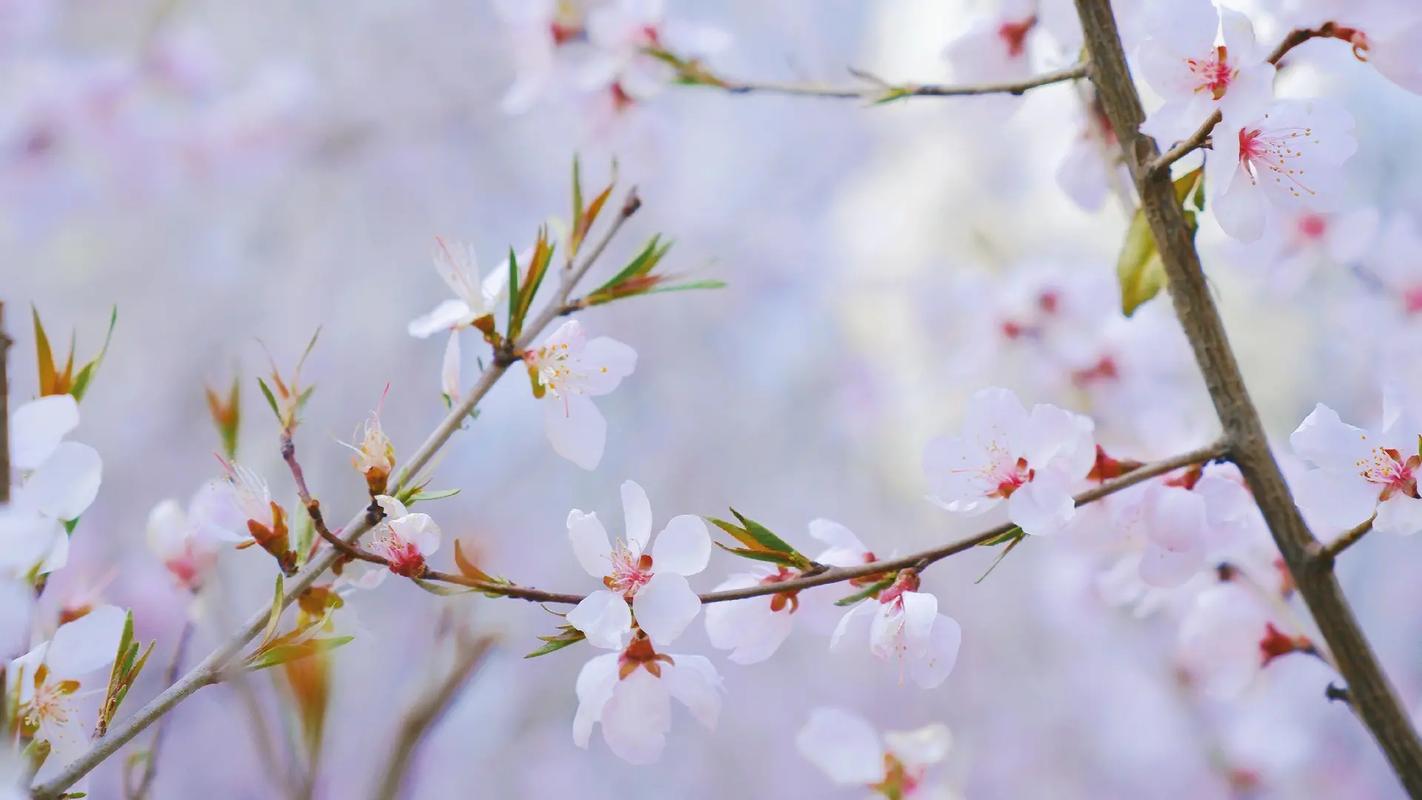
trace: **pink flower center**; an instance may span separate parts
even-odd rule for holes
[[[1226,46],[1218,46],[1208,58],[1202,59],[1186,58],[1186,64],[1196,82],[1194,92],[1208,91],[1215,100],[1221,99],[1226,93],[1229,86],[1239,72],[1229,64]]]
[[[1297,219],[1297,227],[1301,236],[1308,240],[1317,240],[1322,238],[1327,230],[1327,221],[1321,214],[1307,213]]]
[[[1269,130],[1248,127],[1240,129],[1238,134],[1239,154],[1239,163],[1254,184],[1262,180],[1271,180],[1277,185],[1288,190],[1294,197],[1315,196],[1316,192],[1302,182],[1304,170],[1293,165],[1304,153],[1298,146],[1310,143],[1309,139],[1313,134],[1312,128],[1290,127]],[[1317,144],[1318,140],[1312,140],[1311,144]]]
[[[1415,472],[1422,463],[1422,456],[1414,455],[1404,461],[1399,451],[1391,448],[1375,447],[1369,457],[1356,462],[1361,474],[1366,480],[1383,487],[1379,499],[1386,500],[1399,493],[1414,498],[1419,497]]]
[[[604,578],[604,583],[607,588],[622,594],[627,599],[632,599],[640,588],[650,581],[653,575],[652,569],[653,561],[649,554],[638,554],[629,549],[624,542],[620,542],[611,555],[612,572]]]
[[[1035,470],[1031,468],[1025,458],[1018,458],[1015,463],[999,465],[998,469],[989,476],[990,480],[995,482],[995,489],[986,496],[1006,499],[1023,485],[1031,481],[1035,476]]]
[[[997,31],[997,35],[1004,44],[1010,57],[1017,58],[1024,54],[1026,37],[1038,20],[1034,15],[1025,19],[1015,22],[1005,22],[1000,25]]]
[[[421,575],[424,571],[425,561],[421,552],[415,543],[401,538],[392,532],[378,542],[388,562],[390,571],[402,576],[413,577]]]
[[[1104,355],[1094,364],[1087,368],[1076,370],[1072,373],[1072,381],[1079,386],[1085,386],[1099,382],[1109,382],[1119,378],[1119,370],[1113,358],[1108,355]]]
[[[1402,295],[1403,304],[1407,313],[1412,314],[1416,314],[1422,311],[1422,286],[1414,286],[1404,291]]]

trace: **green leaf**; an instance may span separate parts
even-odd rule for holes
[[[979,584],[988,577],[1007,556],[1011,552],[1026,538],[1025,532],[1018,528],[1012,538],[986,571],[974,583]]]
[[[896,576],[890,576],[866,586],[860,591],[835,601],[835,606],[849,606],[870,598],[876,597],[879,593],[893,585]]]
[[[546,644],[527,654],[523,658],[534,658],[558,651],[585,639],[583,632],[569,625],[564,625],[559,627],[559,633],[555,635],[537,637]]]
[[[111,317],[104,341],[99,353],[80,370],[76,377],[70,392],[77,402],[81,401],[95,372],[104,359],[110,344],[117,319],[117,306],[112,306]]]
[[[1139,306],[1156,296],[1166,286],[1166,275],[1156,242],[1142,208],[1137,210],[1129,225],[1117,263],[1117,272],[1123,314],[1131,316]],[[1193,193],[1197,195],[1197,208],[1203,208],[1203,169],[1198,168],[1174,180],[1176,199],[1183,204]],[[1186,210],[1185,217],[1192,237],[1197,226],[1195,211]]]
[[[414,503],[431,501],[448,498],[457,495],[461,490],[457,488],[442,490],[420,490],[411,495],[405,505],[413,505]]]
[[[799,567],[803,564],[792,555],[774,552],[744,548],[736,548],[730,547],[720,542],[714,542],[717,546],[730,553],[748,559],[772,563],[789,567]]]
[[[284,577],[279,573],[276,578],[274,596],[268,621],[265,627],[259,648],[271,642],[274,636],[284,609],[283,603],[284,593]]]
[[[732,507],[731,512],[741,523],[747,532],[758,544],[767,549],[788,554],[797,554],[795,549],[764,526],[757,522],[746,517]]]
[[[270,388],[262,378],[258,376],[257,381],[263,395],[267,401],[269,406],[280,424],[281,421],[281,413],[275,396]]]
[[[1020,538],[1025,533],[1020,526],[1013,526],[1003,533],[979,544],[979,546],[989,547],[994,546]]]
[[[647,291],[646,294],[694,290],[715,289],[725,288],[727,284],[724,281],[712,279],[663,286],[658,286]]]
[[[346,635],[334,637],[311,639],[299,643],[275,646],[266,651],[248,665],[249,671],[255,671],[298,660],[324,652],[329,652],[346,644],[353,640],[355,636]]]
[[[508,339],[516,339],[520,331],[518,330],[517,311],[520,291],[519,284],[519,273],[516,254],[510,246],[508,257],[508,267],[509,271],[508,288]]]
[[[573,158],[572,169],[572,196],[573,208],[571,228],[574,236],[581,228],[584,209],[580,170],[579,156],[575,153]],[[576,243],[569,242],[571,247],[576,248]]]

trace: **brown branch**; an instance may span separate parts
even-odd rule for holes
[[[4,304],[0,301],[0,504],[8,504],[10,500],[11,482],[8,395],[8,352],[12,342],[6,333],[4,327]]]
[[[1174,163],[1203,145],[1222,119],[1221,111],[1216,110],[1190,136],[1176,144],[1149,164],[1149,170],[1164,172]],[[1314,38],[1333,36],[1335,27],[1331,21],[1316,29],[1296,29],[1290,32],[1276,47],[1268,58],[1268,63],[1277,65],[1284,55],[1297,46]]]
[[[231,661],[265,629],[270,613],[270,605],[263,605],[241,627],[178,680],[92,744],[86,752],[31,792],[33,800],[57,800],[68,788],[178,704],[223,674]],[[468,395],[447,414],[406,463],[391,494],[396,494],[434,458],[513,363],[497,358],[480,375]],[[615,233],[641,207],[635,187],[630,190],[607,235],[582,263],[564,274],[561,286],[539,315],[526,326],[514,350],[522,351],[556,318],[577,283],[588,273]],[[333,548],[317,554],[287,583],[280,604],[284,609],[314,585],[321,576],[344,556]],[[341,528],[337,538],[351,545],[380,521],[378,515],[363,507]]]
[[[962,539],[896,559],[870,562],[856,566],[807,571],[795,579],[731,590],[700,594],[702,604],[732,601],[799,590],[909,569],[920,570],[936,562],[983,544],[1011,532],[1016,526],[1010,523],[1004,523]],[[1225,455],[1226,447],[1220,442],[1160,461],[1149,463],[1079,494],[1074,499],[1077,506],[1093,502],[1149,479],[1179,469],[1207,462]],[[584,600],[584,595],[543,591],[531,587],[478,580],[459,575],[427,571],[422,578],[457,584],[500,596],[531,601],[574,605]]]
[[[1144,114],[1123,52],[1109,0],[1076,0],[1091,64],[1091,76],[1140,191],[1141,203],[1164,265],[1176,314],[1187,334],[1230,447],[1230,457],[1239,466],[1304,601],[1335,658],[1357,714],[1375,738],[1403,786],[1413,797],[1422,797],[1422,746],[1407,712],[1381,668],[1331,570],[1311,568],[1310,551],[1319,545],[1301,516],[1272,453],[1259,414],[1248,393],[1167,172],[1150,169],[1159,153],[1154,141],[1138,132]]]
[[[1087,68],[1083,62],[1062,69],[1046,72],[1020,81],[957,85],[937,84],[888,84],[864,73],[854,74],[874,81],[874,86],[836,86],[821,84],[760,81],[731,81],[702,72],[684,73],[692,84],[721,89],[733,94],[770,94],[845,99],[858,99],[875,102],[912,97],[948,97],[998,94],[1021,95],[1032,89],[1053,84],[1080,79],[1086,76]]]
[[[1375,519],[1375,515],[1345,532],[1327,544],[1321,544],[1312,550],[1311,557],[1316,568],[1323,569],[1331,569],[1338,555],[1362,539],[1372,530]]]
[[[281,454],[291,473],[297,489],[298,496],[312,522],[313,528],[323,539],[348,560],[360,560],[389,567],[389,560],[345,541],[329,530],[318,502],[310,493],[305,480],[303,471],[296,456],[293,433],[289,428],[283,431],[281,438]]]
[[[374,796],[378,800],[396,800],[408,774],[415,751],[428,733],[440,719],[479,668],[495,642],[493,637],[488,636],[469,641],[456,641],[457,652],[454,665],[444,679],[429,692],[411,705],[399,724],[389,759],[380,771],[381,783]]]

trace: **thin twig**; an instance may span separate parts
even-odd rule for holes
[[[730,81],[710,76],[691,81],[695,84],[716,88],[735,94],[769,94],[877,101],[914,97],[944,97],[998,94],[1021,95],[1034,88],[1084,78],[1088,72],[1085,63],[1078,63],[1068,67],[1044,73],[1019,81],[956,85],[940,84],[914,84],[894,85],[875,80],[875,85],[863,86],[836,86],[823,84],[762,81]]]
[[[291,473],[296,486],[299,500],[305,508],[316,533],[349,560],[360,560],[389,567],[389,560],[343,540],[330,531],[326,523],[318,501],[310,493],[304,477],[304,473],[296,456],[293,433],[289,428],[281,433],[281,454]]]
[[[731,601],[795,591],[908,569],[922,569],[938,561],[968,550],[1002,536],[1017,527],[1009,522],[950,543],[888,561],[876,561],[850,567],[834,568],[808,572],[797,578],[738,589],[700,594],[702,604]],[[1144,465],[1077,495],[1074,499],[1077,506],[1093,502],[1149,479],[1175,470],[1224,457],[1227,449],[1221,441],[1177,456]],[[584,599],[584,595],[549,592],[530,587],[477,580],[458,575],[428,571],[422,578],[465,586],[503,597],[540,602],[575,605]]]
[[[154,734],[148,749],[141,777],[137,786],[130,792],[125,792],[131,800],[142,800],[146,798],[157,775],[158,759],[169,721],[166,717],[156,724]],[[171,660],[165,672],[164,683],[170,686],[178,680],[180,669],[195,630],[192,618],[185,621]]]
[[[200,688],[215,681],[238,654],[264,630],[272,609],[268,604],[254,613],[243,626],[176,682],[109,731],[106,736],[93,742],[89,750],[32,791],[33,800],[56,800],[79,779]],[[507,371],[513,361],[497,358],[481,373],[467,396],[452,408],[411,457],[401,473],[391,494],[396,494],[420,473],[458,430],[487,393]],[[558,315],[576,285],[584,277],[629,218],[641,207],[635,187],[631,189],[604,237],[575,269],[565,273],[560,287],[541,312],[526,328],[513,350],[521,353]],[[345,555],[333,548],[318,553],[287,582],[280,604],[284,609],[313,586],[320,577]],[[338,538],[351,545],[380,521],[377,514],[362,508],[341,529]]]
[[[1217,109],[1190,136],[1176,144],[1153,161],[1148,168],[1153,172],[1160,172],[1166,170],[1174,163],[1203,145],[1222,119],[1222,113]],[[1333,35],[1333,23],[1326,23],[1318,29],[1296,29],[1290,32],[1276,47],[1269,57],[1268,62],[1275,65],[1293,48],[1311,39]]]
[[[1372,530],[1375,519],[1375,515],[1342,534],[1330,542],[1317,548],[1314,552],[1315,563],[1322,569],[1331,569],[1338,555],[1362,539]]]
[[[381,777],[380,786],[373,796],[379,800],[397,800],[409,772],[415,751],[428,733],[438,722],[479,668],[495,642],[494,637],[487,636],[470,641],[456,641],[456,662],[440,683],[410,706],[397,728],[396,736],[387,761],[379,773]]]
[[[1138,132],[1145,115],[1128,67],[1109,0],[1075,0],[1093,70],[1091,76],[1140,190],[1141,206],[1161,256],[1176,314],[1189,340],[1230,447],[1230,454],[1248,485],[1288,569],[1348,687],[1352,707],[1374,737],[1409,796],[1422,797],[1422,746],[1409,714],[1380,665],[1332,571],[1311,568],[1310,562],[1319,542],[1304,521],[1271,450],[1268,436],[1245,384],[1193,241],[1193,236],[1167,172],[1151,169],[1160,153],[1153,139]]]

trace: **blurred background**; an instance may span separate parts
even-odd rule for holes
[[[404,325],[447,295],[427,256],[436,234],[473,243],[485,266],[528,244],[549,217],[567,217],[570,161],[579,154],[589,186],[616,172],[645,202],[602,269],[611,270],[656,232],[675,240],[667,268],[727,282],[726,289],[632,299],[586,312],[583,323],[638,350],[637,372],[598,404],[610,422],[606,457],[591,473],[553,454],[525,382],[516,374],[496,388],[438,463],[433,486],[462,492],[427,508],[447,533],[479,548],[489,571],[547,589],[591,590],[567,543],[563,519],[576,506],[621,529],[618,485],[630,477],[646,487],[658,527],[674,514],[743,511],[813,554],[805,524],[819,516],[847,524],[877,553],[910,552],[977,529],[928,504],[919,462],[926,440],[954,429],[964,397],[991,384],[1095,414],[1104,437],[1129,457],[1159,457],[1210,439],[1214,421],[1167,307],[1120,319],[1112,275],[1127,216],[1115,196],[1086,211],[1054,179],[1084,119],[1081,96],[1063,84],[1008,102],[924,98],[885,106],[674,87],[617,111],[592,94],[551,90],[521,115],[500,108],[521,57],[505,16],[483,1],[222,3],[205,0],[0,0],[0,297],[7,305],[15,399],[35,393],[31,303],[58,340],[76,328],[81,358],[99,347],[113,305],[119,322],[75,435],[103,454],[106,481],[45,601],[54,606],[92,595],[133,608],[140,638],[158,640],[154,663],[168,662],[189,603],[144,544],[147,512],[162,498],[184,499],[219,472],[203,388],[242,380],[241,458],[291,501],[273,422],[254,386],[268,359],[289,368],[318,325],[323,333],[303,375],[317,387],[297,439],[311,487],[335,521],[360,507],[364,487],[342,445],[390,386],[382,418],[400,456],[410,454],[445,412],[438,390],[442,340],[413,340]],[[964,797],[1389,797],[1401,794],[1361,725],[1321,693],[1331,674],[1306,656],[1280,659],[1243,698],[1222,704],[1193,691],[1173,657],[1179,618],[1111,606],[1094,589],[1095,562],[1065,541],[1029,541],[979,584],[996,552],[969,553],[930,570],[924,584],[965,628],[960,662],[941,689],[924,693],[866,655],[830,656],[835,590],[807,605],[792,637],[771,661],[742,668],[711,650],[699,620],[673,649],[712,655],[726,682],[720,726],[706,732],[678,707],[665,756],[650,768],[622,764],[596,735],[588,752],[572,745],[573,677],[592,652],[586,645],[523,661],[559,620],[534,605],[472,597],[437,598],[399,580],[350,597],[339,624],[358,638],[335,654],[317,797],[366,797],[403,711],[440,664],[438,629],[448,614],[504,635],[501,645],[418,751],[407,797],[829,797],[834,787],[795,752],[793,737],[815,705],[841,705],[893,730],[946,721],[956,741],[941,779]],[[1252,388],[1279,442],[1319,400],[1361,423],[1378,414],[1378,342],[1408,324],[1346,266],[1278,266],[1279,252],[1228,245],[1208,218],[1200,242]],[[729,77],[847,82],[851,66],[896,80],[950,80],[942,48],[982,9],[950,0],[668,2],[667,17],[712,25],[730,38],[711,64]],[[245,689],[208,687],[173,712],[155,797],[284,797],[295,735],[285,685],[262,673]],[[1360,147],[1348,170],[1352,199],[1388,215],[1418,207],[1416,135],[1422,104],[1357,62],[1335,41],[1302,47],[1281,80],[1281,93],[1334,95],[1357,117]],[[1113,394],[1049,376],[1040,355],[1001,336],[1016,304],[1053,284],[1080,295],[1139,374],[1134,389]],[[1343,584],[1408,704],[1422,698],[1416,541],[1372,539],[1349,554]],[[206,592],[193,653],[198,656],[270,596],[271,559],[251,550],[223,555],[219,581]],[[95,771],[91,797],[118,797],[122,755]],[[719,552],[694,585],[704,591],[743,565]],[[129,712],[161,689],[161,670],[149,668],[129,699]],[[1070,62],[1070,43],[1034,56],[1044,67]],[[1283,23],[1259,15],[1261,39],[1273,42]],[[465,338],[465,378],[474,374],[475,344]],[[254,723],[276,744],[265,753]]]

